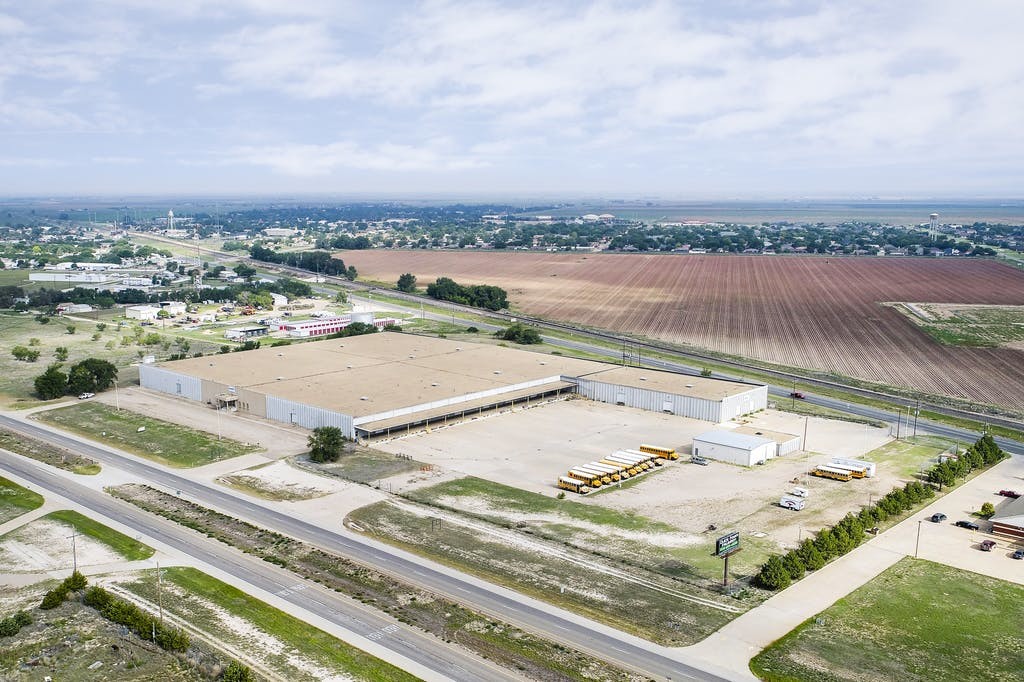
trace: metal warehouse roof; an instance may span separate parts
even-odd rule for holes
[[[595,374],[589,374],[579,378],[665,393],[690,396],[715,401],[720,401],[726,398],[760,388],[761,386],[732,381],[636,367],[617,367],[609,369],[607,364]]]
[[[1009,525],[1024,527],[1024,496],[1021,496],[1001,506],[991,518],[991,521],[997,522]]]
[[[757,436],[773,440],[778,443],[788,443],[794,440],[800,439],[800,436],[792,434],[747,426],[741,426],[732,430],[732,433]]]
[[[775,443],[773,439],[724,430],[714,430],[694,437],[694,442],[701,442],[735,448],[750,451],[769,443]]]

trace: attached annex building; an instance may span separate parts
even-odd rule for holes
[[[337,425],[349,438],[385,436],[506,406],[512,406],[572,392],[591,399],[712,421],[727,419],[766,407],[767,387],[608,364],[483,344],[465,343],[401,333],[383,333],[181,360],[139,367],[142,387],[221,407],[228,406],[264,418],[311,428]]]
[[[991,518],[993,533],[1013,537],[1019,539],[1024,539],[1024,495],[1003,504]]]

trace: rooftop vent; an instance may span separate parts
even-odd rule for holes
[[[369,398],[366,396],[361,396],[360,399],[362,401],[367,401]]]
[[[641,381],[646,381],[647,379],[646,377],[642,376],[640,376],[639,379]]]
[[[279,376],[275,378],[278,381],[282,381],[283,379],[283,377]]]
[[[437,387],[439,384],[436,382],[432,382],[431,385],[433,387]]]
[[[496,375],[500,375],[502,373],[501,370],[494,370],[493,374],[494,373]]]
[[[693,388],[693,384],[686,384],[686,388]]]
[[[284,357],[284,354],[282,353],[277,353],[277,356],[280,357]]]
[[[346,365],[347,370],[348,369],[352,369],[352,365],[348,364],[350,365]]]

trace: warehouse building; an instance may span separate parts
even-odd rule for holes
[[[390,435],[499,408],[572,393],[612,402],[718,421],[725,412],[736,414],[743,404],[754,410],[760,399],[742,396],[761,390],[766,400],[767,388],[607,364],[490,345],[471,344],[399,333],[382,333],[182,360],[140,367],[140,384],[146,388],[217,406],[228,406],[260,417],[306,427],[337,426],[349,437],[367,438]],[[625,401],[617,401],[619,391],[628,394]]]
[[[802,438],[796,435],[747,426],[741,426],[732,430],[733,433],[756,436],[770,439],[776,441],[776,449],[773,456],[779,457],[800,451],[802,447]]]
[[[744,466],[752,466],[756,464],[763,464],[775,456],[777,444],[775,440],[766,437],[741,433],[731,430],[713,430],[693,438],[692,455]]]
[[[244,341],[267,336],[269,331],[268,327],[260,325],[251,325],[249,326],[239,327],[226,330],[224,333],[226,339],[234,341]]]
[[[993,533],[1013,537],[1017,539],[1024,539],[1024,495],[1008,502],[991,517]]]
[[[578,394],[592,400],[720,423],[767,407],[767,386],[742,383],[654,370],[626,367],[617,367],[577,378]]]

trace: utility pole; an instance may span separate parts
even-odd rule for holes
[[[898,418],[897,425],[896,440],[900,440],[900,432],[902,421],[902,406],[898,410]]]
[[[809,416],[805,414],[805,421],[803,437],[802,446],[805,451],[807,450],[807,440],[808,426]]]
[[[920,399],[918,399],[915,407],[914,418],[913,436],[916,438],[917,427],[918,419],[920,408]]]
[[[921,527],[924,521],[920,520],[918,522],[918,529],[916,542],[915,547],[915,558],[918,558],[919,554],[919,550]]]
[[[73,572],[77,572],[77,556],[76,539],[80,534],[75,530],[72,535],[67,537],[72,540],[73,558]]]
[[[156,563],[157,570],[158,584],[158,593],[159,615],[160,624],[163,625],[162,597],[162,573],[159,564],[159,560]]]

